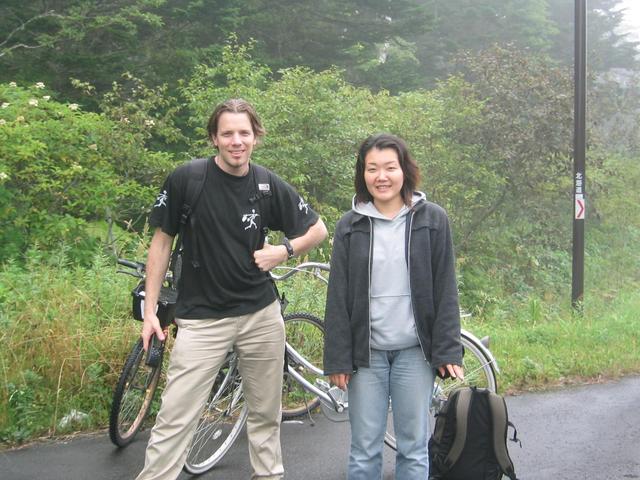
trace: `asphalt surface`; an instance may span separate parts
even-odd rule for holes
[[[640,377],[628,377],[616,382],[576,387],[550,392],[506,397],[510,417],[515,424],[522,442],[522,449],[509,441],[509,449],[520,480],[611,480],[640,479]],[[133,444],[119,450],[110,443],[106,431],[62,441],[41,443],[20,449],[0,451],[0,480],[110,480],[133,479],[142,467],[148,432],[142,432]],[[282,430],[282,441],[287,480],[336,480],[345,478],[349,438],[349,423],[333,423],[318,414],[313,425],[306,418],[302,422],[284,423]],[[245,435],[241,436],[216,469],[196,478],[206,480],[249,480],[250,474]],[[393,479],[393,456],[391,450],[385,448],[385,465],[384,480]],[[183,473],[179,480],[194,478]]]

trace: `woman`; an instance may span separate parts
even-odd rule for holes
[[[397,441],[396,480],[426,479],[428,475],[428,413],[434,378],[434,367],[442,375],[463,378],[459,307],[451,235],[447,215],[441,207],[426,200],[423,193],[414,191],[419,179],[419,171],[403,140],[393,135],[379,134],[365,140],[359,150],[355,172],[355,195],[352,209],[338,221],[334,239],[325,320],[326,331],[324,368],[333,384],[344,390],[348,388],[351,443],[348,471],[348,480],[374,480],[382,478],[382,455],[389,400],[392,402],[394,427]]]

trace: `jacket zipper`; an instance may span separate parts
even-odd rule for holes
[[[370,224],[370,242],[369,253],[368,276],[368,328],[369,332],[368,339],[368,361],[370,367],[371,365],[371,334],[372,336],[371,327],[371,274],[372,266],[373,244],[373,222],[371,218],[367,216],[368,220]]]

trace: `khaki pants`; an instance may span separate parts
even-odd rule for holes
[[[171,355],[167,376],[167,385],[162,396],[162,404],[146,450],[145,467],[136,480],[172,480],[178,477],[186,458],[187,450],[192,438],[203,407],[207,399],[218,371],[230,347],[235,344],[239,359],[239,367],[243,380],[243,392],[249,410],[247,426],[250,459],[253,470],[252,479],[274,480],[283,478],[283,469],[280,440],[281,398],[284,351],[284,326],[279,303],[275,302],[256,313],[229,318],[192,320],[176,319],[179,329]]]

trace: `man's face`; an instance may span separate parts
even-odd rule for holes
[[[217,163],[220,168],[227,173],[238,176],[242,176],[248,173],[250,157],[257,140],[254,134],[248,113],[239,113],[223,112],[218,120],[218,126],[217,133],[212,136],[212,141],[218,150]]]

